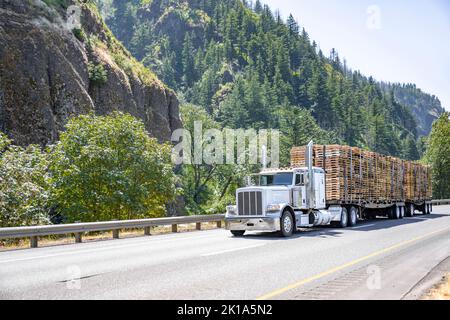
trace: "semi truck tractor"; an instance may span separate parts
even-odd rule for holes
[[[288,237],[301,228],[331,225],[341,228],[355,226],[359,220],[383,216],[393,219],[401,219],[406,216],[412,216],[417,209],[423,214],[430,214],[432,210],[431,199],[431,167],[346,146],[314,146],[312,140],[307,146],[291,149],[291,168],[265,169],[247,181],[247,186],[236,191],[236,204],[228,206],[225,218],[226,227],[235,236],[243,236],[246,231],[271,232],[279,232],[283,237]]]

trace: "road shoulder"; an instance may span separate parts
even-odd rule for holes
[[[431,289],[438,285],[442,283],[442,281],[446,278],[446,274],[450,273],[450,256],[449,256],[438,264],[410,290],[410,292],[406,294],[403,298],[403,300],[416,300],[424,298]]]

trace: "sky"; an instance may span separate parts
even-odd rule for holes
[[[278,9],[285,20],[291,12],[300,25],[309,33],[311,40],[315,40],[324,53],[328,54],[333,47],[337,50],[341,59],[346,59],[348,66],[354,70],[360,70],[365,76],[372,76],[380,81],[407,83],[414,83],[425,92],[436,95],[441,101],[443,107],[450,111],[450,1],[446,0],[319,0],[261,0],[274,11]]]

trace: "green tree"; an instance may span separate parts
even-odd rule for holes
[[[24,148],[9,145],[10,141],[1,133],[0,134],[0,227],[12,227],[45,224],[50,222],[49,214],[50,210],[49,199],[50,195],[47,168],[48,163],[46,154],[42,152],[39,146],[31,145],[24,149]]]
[[[149,137],[142,122],[127,114],[115,113],[107,116],[84,115],[70,119],[66,127],[66,131],[61,134],[61,138],[51,152],[51,169],[53,189],[53,198],[58,210],[69,222],[78,221],[91,221],[131,219],[160,216],[165,213],[165,205],[175,195],[174,178],[171,162],[171,147],[166,144],[162,145],[157,143],[156,139]]]
[[[199,163],[195,163],[194,154],[194,124],[196,121],[201,122],[203,133],[209,129],[221,129],[220,124],[215,121],[203,108],[190,104],[186,104],[181,107],[182,120],[184,124],[184,128],[191,133],[192,139],[189,145],[190,150],[189,155],[190,164],[184,164],[180,166],[180,174],[183,187],[183,195],[185,199],[188,213],[196,214],[211,213],[222,213],[226,205],[235,202],[234,197],[235,191],[240,185],[245,175],[250,172],[248,167],[244,165],[212,163],[214,164]],[[201,138],[202,150],[208,142]],[[225,149],[222,153],[225,154]]]
[[[196,77],[195,66],[195,58],[194,47],[192,41],[192,37],[190,33],[186,33],[182,52],[183,72],[185,85],[189,87],[193,85]]]
[[[445,112],[433,125],[430,137],[429,138],[428,147],[425,156],[425,161],[432,166],[433,174],[433,197],[437,199],[446,199],[450,198],[450,119],[450,112]]]

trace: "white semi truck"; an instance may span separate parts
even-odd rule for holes
[[[377,215],[385,215],[394,219],[402,219],[406,210],[413,214],[415,209],[420,209],[424,214],[428,214],[432,211],[431,201],[424,201],[414,204],[409,204],[404,201],[388,202],[381,203],[377,202],[340,202],[326,203],[326,172],[321,168],[312,166],[312,158],[313,142],[309,143],[306,153],[307,167],[283,169],[263,169],[256,177],[256,183],[248,183],[247,187],[238,189],[236,193],[236,205],[228,206],[225,219],[226,227],[235,236],[243,236],[246,231],[275,232],[280,232],[283,237],[290,237],[298,228],[331,225],[342,228],[355,225],[359,219]],[[406,208],[409,205],[413,207]]]

